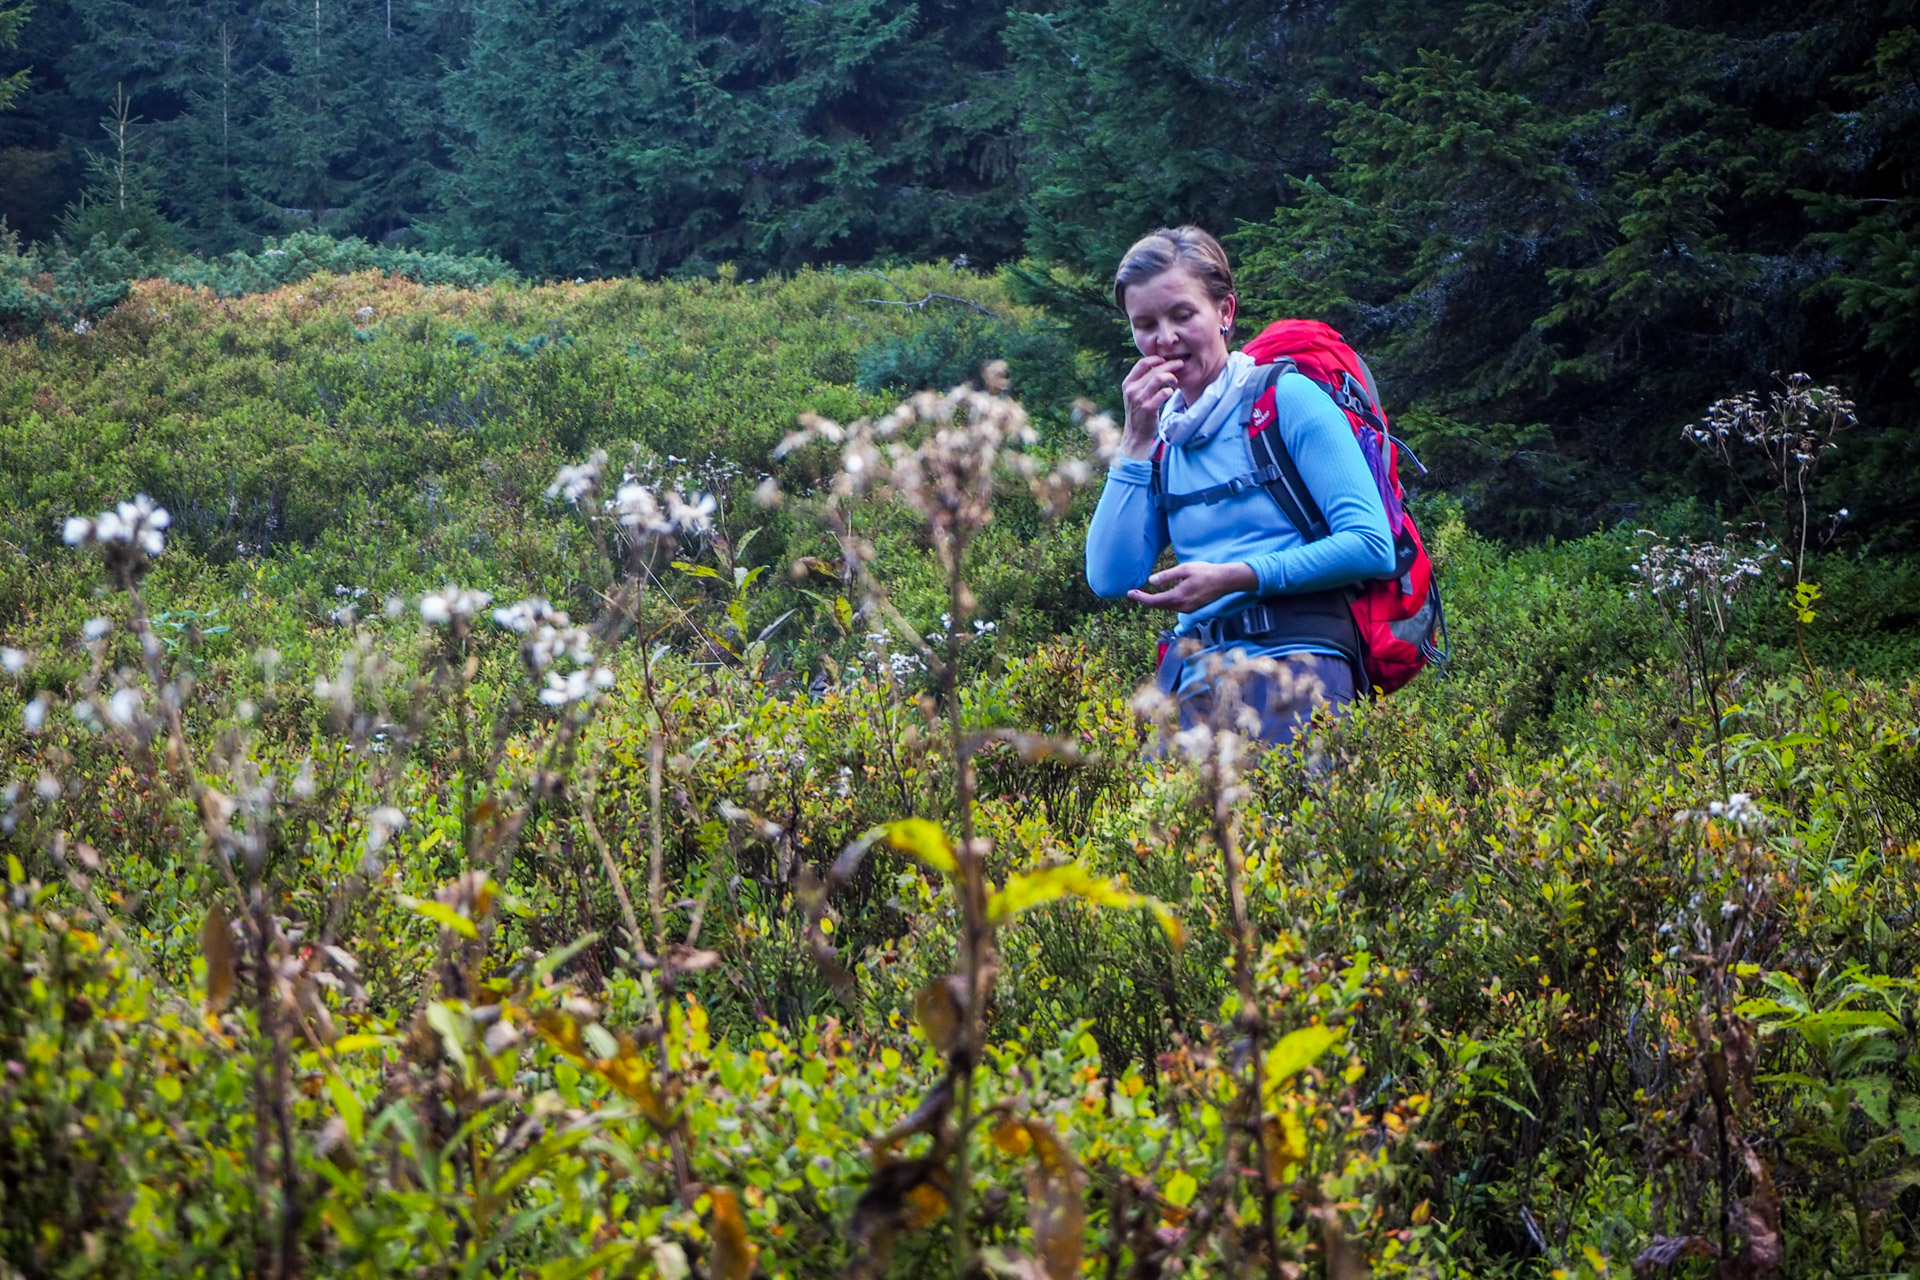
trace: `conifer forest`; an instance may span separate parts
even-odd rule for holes
[[[0,0],[0,1280],[167,1276],[662,1280],[1495,1277],[1516,1280],[1920,1280],[1920,209],[1920,4],[1912,0],[1009,0]],[[1264,751],[1230,710],[1182,728],[1152,681],[1161,615],[1087,586],[1088,525],[1123,438],[1122,378],[1140,355],[1111,283],[1129,244],[1189,221],[1222,238],[1238,282],[1237,347],[1279,317],[1324,319],[1368,359],[1445,603],[1450,661]]]

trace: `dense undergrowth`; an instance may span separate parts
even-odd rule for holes
[[[1442,498],[1425,509],[1452,617],[1455,669],[1319,729],[1306,755],[1246,759],[1226,732],[1196,733],[1149,761],[1148,623],[1093,604],[1078,575],[1090,442],[1070,408],[1082,371],[987,278],[923,268],[783,281],[438,289],[370,275],[319,278],[247,299],[149,282],[90,331],[0,348],[7,898],[0,924],[0,1270],[10,1274],[919,1275],[1783,1275],[1912,1274],[1920,1258],[1919,711],[1911,567],[1832,554],[1714,559],[1718,519],[1687,508],[1578,542],[1511,552],[1472,535]],[[954,380],[1002,350],[1030,415],[989,391],[897,403],[899,389]],[[140,491],[171,513],[145,548],[93,514]]]

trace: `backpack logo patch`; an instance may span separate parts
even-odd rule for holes
[[[1276,414],[1275,396],[1273,390],[1268,390],[1255,405],[1248,426],[1248,435],[1258,435],[1274,422]]]

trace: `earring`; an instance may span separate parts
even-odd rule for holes
[[[1223,336],[1229,335],[1231,332],[1233,327],[1231,323],[1222,325],[1221,332]]]

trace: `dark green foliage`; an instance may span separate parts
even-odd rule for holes
[[[22,1],[0,5],[0,51],[11,50],[20,43],[20,34],[32,12],[33,5]],[[29,70],[22,68],[0,78],[0,112],[9,109],[28,87]]]
[[[881,255],[1004,257],[1018,241],[1012,193],[1012,110],[995,98],[988,76],[1001,62],[988,7],[959,3],[921,6],[876,0],[853,4],[723,3],[695,6],[624,0],[620,3],[506,4],[482,10],[464,55],[465,67],[447,82],[449,116],[462,136],[438,234],[443,241],[502,253],[530,272],[554,275],[643,272],[733,260],[748,276],[820,261],[863,261]]]
[[[1334,117],[1335,164],[1325,175],[1297,180],[1283,209],[1237,236],[1251,308],[1263,314],[1324,314],[1380,362],[1385,384],[1442,430],[1423,439],[1448,470],[1487,471],[1449,447],[1486,450],[1505,473],[1474,512],[1488,526],[1520,534],[1578,530],[1613,505],[1666,492],[1685,463],[1676,430],[1732,387],[1765,385],[1773,371],[1806,367],[1860,395],[1870,428],[1897,453],[1909,450],[1916,386],[1896,336],[1909,257],[1903,198],[1882,194],[1904,182],[1911,73],[1900,7],[1703,5],[1667,10],[1620,2],[1577,13],[1559,6],[1463,6],[1434,16],[1434,48],[1368,79],[1363,93],[1319,98]],[[1891,532],[1911,483],[1911,462],[1861,466],[1833,482],[1843,503]],[[1847,255],[1855,273],[1834,279],[1834,251]],[[1811,235],[1826,220],[1852,221],[1848,230]]]
[[[78,255],[57,244],[50,250],[22,250],[17,236],[0,223],[0,336],[11,338],[37,335],[50,327],[72,328],[79,334],[130,293],[130,280],[140,274],[140,260],[125,241],[109,242],[98,236]]]
[[[177,283],[208,287],[228,297],[256,293],[305,280],[313,275],[377,271],[421,284],[476,289],[491,283],[517,281],[518,276],[504,261],[482,255],[462,255],[374,245],[361,240],[341,240],[322,233],[293,233],[283,240],[267,239],[262,248],[252,253],[237,251],[210,260],[187,259],[172,265],[164,277]]]

